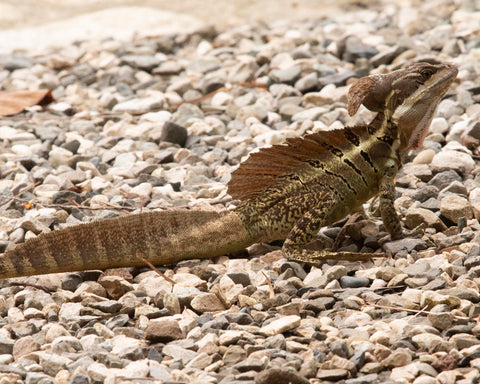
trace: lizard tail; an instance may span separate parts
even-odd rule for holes
[[[164,265],[173,264],[186,259],[214,257],[241,250],[255,242],[237,215],[230,211],[173,211],[158,211],[135,214],[78,225],[42,234],[21,244],[0,256],[0,278],[5,278],[63,272],[71,272],[81,270],[139,266],[146,265],[136,257],[137,253],[156,265]]]

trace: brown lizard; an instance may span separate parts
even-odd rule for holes
[[[232,175],[228,190],[232,197],[244,201],[233,210],[213,211],[158,211],[135,214],[73,226],[40,235],[4,253],[0,259],[0,278],[93,269],[101,269],[143,265],[137,253],[156,265],[166,265],[193,258],[209,258],[238,251],[254,243],[285,239],[282,252],[290,260],[314,263],[327,259],[365,260],[367,254],[309,250],[304,248],[321,227],[331,224],[358,210],[365,201],[378,194],[382,219],[386,230],[396,239],[402,236],[400,221],[394,208],[394,178],[401,164],[401,157],[406,151],[420,147],[427,132],[436,107],[457,75],[456,67],[445,64],[418,63],[384,75],[375,75],[363,78],[354,83],[348,93],[348,111],[351,116],[356,113],[361,104],[378,115],[367,125],[310,134],[300,138],[290,138],[283,144],[265,148],[251,155]]]

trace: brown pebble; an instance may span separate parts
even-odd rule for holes
[[[256,378],[256,384],[309,384],[309,380],[301,376],[296,372],[292,370],[280,368],[273,368],[262,371],[258,374]]]
[[[432,362],[431,366],[436,370],[438,371],[438,372],[451,370],[456,368],[457,366],[457,362],[455,358],[449,355],[445,355]]]

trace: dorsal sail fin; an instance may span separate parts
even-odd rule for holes
[[[340,149],[347,144],[346,131],[342,129],[318,132],[301,137],[287,139],[285,143],[261,149],[257,152],[251,154],[232,174],[230,182],[228,184],[228,193],[235,199],[246,200],[261,192],[274,183],[275,179],[290,172],[295,168],[307,161],[320,157],[322,153],[329,152],[333,154],[333,149]],[[366,131],[366,127],[361,126],[359,127],[348,127],[349,131],[359,136]]]

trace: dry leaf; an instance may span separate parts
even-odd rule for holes
[[[77,193],[81,193],[86,189],[81,185],[75,185],[66,189],[69,191],[72,191]]]
[[[6,116],[18,114],[28,107],[35,105],[46,105],[53,101],[53,98],[50,90],[40,90],[36,91],[22,91],[0,92],[0,116]]]
[[[31,200],[30,202],[22,204],[22,205],[25,209],[29,210],[33,208],[33,204]]]

